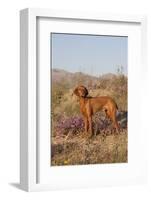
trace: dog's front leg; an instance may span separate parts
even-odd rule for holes
[[[88,120],[87,117],[84,117],[85,130],[86,135],[88,132],[88,128],[89,128],[88,124]]]
[[[93,134],[92,123],[92,116],[89,116],[88,118],[89,126],[90,138]]]

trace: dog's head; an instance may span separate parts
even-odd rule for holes
[[[73,94],[77,95],[76,96],[85,98],[88,94],[88,92],[87,88],[81,85],[81,86],[76,87],[73,92]]]

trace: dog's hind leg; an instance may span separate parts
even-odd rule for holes
[[[110,119],[109,111],[107,109],[103,110],[105,111],[105,115],[106,119]]]
[[[111,117],[113,124],[114,128],[115,128],[117,133],[119,133],[119,128],[120,128],[116,118],[116,110],[113,110],[112,115],[111,113]]]
[[[105,111],[106,115],[106,117],[112,121],[113,125],[113,127],[117,130],[115,131],[119,132],[119,125],[116,118],[116,110],[115,109],[111,110],[107,109],[109,110],[106,109]]]

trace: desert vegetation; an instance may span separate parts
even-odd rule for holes
[[[91,76],[80,72],[74,73],[67,72],[63,70],[53,69],[52,72],[52,81],[51,94],[52,98],[51,105],[51,163],[52,166],[68,165],[89,164],[116,163],[127,162],[128,158],[128,154],[127,145],[128,141],[127,136],[127,77],[122,73],[118,72],[115,74],[106,74],[99,77]],[[84,124],[83,119],[80,113],[79,104],[78,99],[74,96],[72,96],[73,89],[80,84],[81,84],[87,87],[89,91],[89,95],[93,97],[96,96],[111,96],[116,102],[120,111],[117,114],[117,118],[120,125],[120,131],[118,134],[113,128],[110,120],[106,118],[103,112],[96,113],[93,117],[93,126],[94,134],[92,138],[87,138],[84,132]]]

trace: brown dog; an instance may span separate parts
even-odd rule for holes
[[[73,93],[77,96],[79,97],[80,103],[80,110],[84,118],[85,128],[85,132],[87,133],[89,129],[91,135],[91,137],[93,132],[92,127],[92,115],[99,111],[104,110],[106,114],[106,118],[107,117],[112,120],[114,127],[118,132],[119,126],[116,117],[116,113],[118,109],[117,105],[114,100],[110,97],[109,96],[91,97],[87,97],[88,93],[88,90],[83,86],[80,86],[76,87]]]

